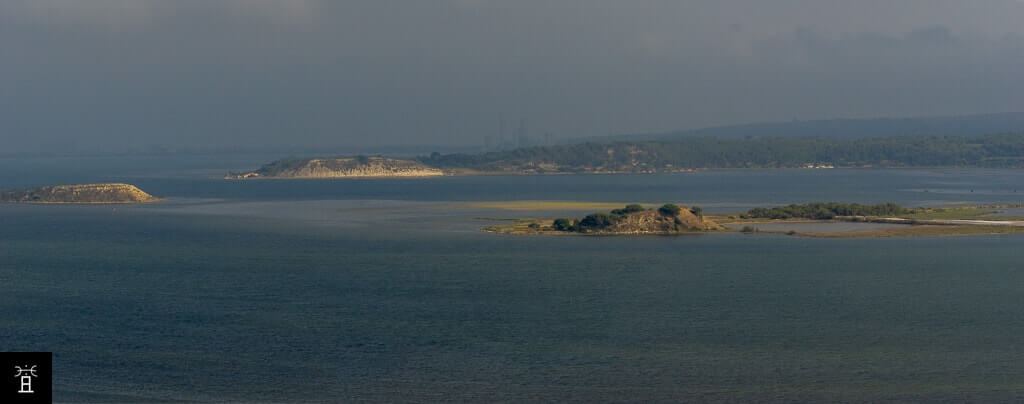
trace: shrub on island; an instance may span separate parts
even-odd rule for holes
[[[630,204],[621,209],[615,209],[611,211],[611,214],[616,215],[624,215],[632,213],[646,210],[642,205],[638,204]]]
[[[565,218],[558,218],[553,221],[552,226],[553,229],[559,231],[573,231],[573,225],[569,219]]]
[[[588,215],[581,220],[578,225],[580,231],[595,230],[600,230],[613,225],[623,218],[624,216],[600,212]]]
[[[664,216],[675,217],[681,212],[682,208],[677,205],[669,203],[662,206],[657,211]]]

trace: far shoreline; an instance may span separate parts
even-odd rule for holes
[[[325,177],[301,176],[291,177],[265,176],[245,178],[210,177],[233,181],[268,180],[313,180],[382,179],[425,179],[459,177],[515,177],[538,176],[616,176],[683,175],[695,174],[705,172],[737,172],[798,171],[815,172],[848,171],[897,170],[903,171],[918,170],[950,170],[957,169],[1022,171],[1018,168],[967,166],[909,166],[887,167],[854,167],[814,168],[790,167],[712,168],[699,168],[686,171],[656,172],[631,172],[627,171],[617,172],[564,172],[520,173],[504,171],[483,171],[445,172],[440,175],[402,176],[385,175],[373,176],[345,176]]]

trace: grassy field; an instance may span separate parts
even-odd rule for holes
[[[1001,210],[992,207],[976,206],[965,206],[963,207],[933,208],[915,208],[913,213],[899,216],[902,218],[911,219],[963,220],[1024,220],[1024,216],[1000,215]]]
[[[969,206],[965,207],[935,208],[920,208],[914,209],[916,213],[900,215],[901,218],[914,219],[945,219],[949,220],[962,219],[981,219],[985,216],[999,212],[993,209],[978,207]]]
[[[798,218],[779,219],[759,218],[741,218],[739,213],[733,214],[709,214],[704,216],[720,224],[753,223],[751,224],[762,223],[786,222],[790,223],[807,222],[816,222],[821,221],[816,219]]]
[[[484,229],[484,231],[501,234],[574,234],[568,232],[554,231],[551,227],[552,219],[543,219],[523,218],[521,219],[516,219],[510,223],[505,223],[489,226]]]

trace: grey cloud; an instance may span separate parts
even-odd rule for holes
[[[798,118],[923,115],[1024,110],[1024,87],[1018,73],[1024,70],[1024,4],[1015,0],[799,1],[724,0],[713,2],[641,1],[492,1],[488,0],[400,1],[126,0],[64,1],[0,1],[0,147],[28,149],[74,137],[83,143],[107,146],[124,144],[219,145],[244,142],[262,145],[354,145],[404,143],[480,143],[482,136],[494,134],[499,120],[527,119],[534,132],[549,131],[563,137],[680,129],[715,124]]]

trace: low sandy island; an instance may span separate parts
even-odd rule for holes
[[[121,183],[98,183],[94,184],[54,185],[34,188],[0,192],[0,202],[5,203],[65,204],[122,204],[147,203],[159,201],[159,199],[143,191],[134,185]]]

